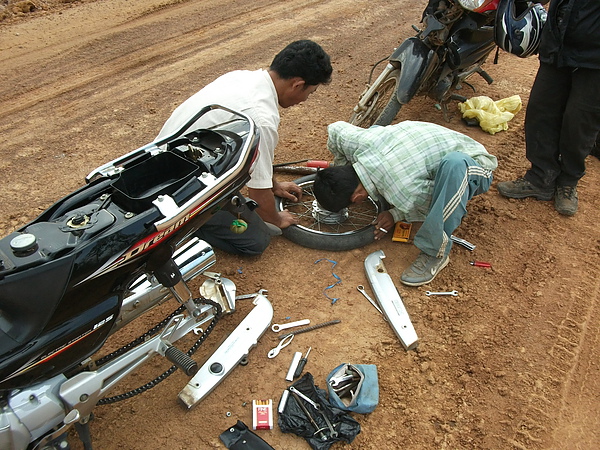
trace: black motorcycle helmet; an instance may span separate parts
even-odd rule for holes
[[[495,31],[495,42],[499,47],[508,52],[524,58],[536,53],[539,46],[542,28],[546,20],[547,15],[546,11],[542,5],[538,3],[534,4],[521,0],[500,0],[496,12]]]

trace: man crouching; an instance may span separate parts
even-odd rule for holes
[[[345,122],[337,122],[328,126],[328,148],[334,156],[334,166],[317,172],[313,188],[316,199],[324,209],[336,212],[354,203],[360,203],[370,196],[375,199],[381,197],[390,205],[390,209],[379,214],[375,224],[375,239],[379,239],[399,221],[412,222],[424,222],[414,238],[414,245],[421,250],[415,261],[401,274],[400,282],[410,286],[419,286],[429,283],[449,263],[449,254],[452,244],[450,237],[466,213],[466,204],[473,196],[486,192],[492,181],[492,172],[497,166],[497,158],[486,151],[485,147],[467,136],[438,125],[423,122],[405,121],[395,125],[374,127],[363,129]]]

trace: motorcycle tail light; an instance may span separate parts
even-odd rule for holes
[[[497,5],[499,0],[458,0],[461,6],[466,9],[474,12],[481,13],[489,10],[493,10],[497,9]]]

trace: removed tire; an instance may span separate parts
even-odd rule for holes
[[[302,202],[295,203],[282,198],[276,197],[276,207],[278,211],[287,210],[298,218],[300,224],[291,226],[283,230],[283,235],[291,241],[305,247],[329,251],[343,251],[358,248],[368,244],[374,240],[374,222],[382,208],[381,204],[370,199],[358,205],[351,205],[338,213],[332,213],[321,208],[316,201],[313,190],[315,175],[311,174],[293,181],[303,189]]]

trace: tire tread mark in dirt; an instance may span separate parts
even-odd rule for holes
[[[548,367],[540,372],[546,375],[538,382],[543,384],[560,385],[560,389],[553,389],[554,397],[543,394],[534,394],[523,400],[527,403],[518,420],[513,438],[507,440],[511,445],[523,449],[543,447],[547,444],[542,440],[565,427],[560,421],[568,414],[568,405],[564,402],[569,395],[576,376],[581,354],[586,347],[592,344],[596,351],[591,351],[592,355],[597,354],[598,341],[597,336],[599,318],[594,314],[597,308],[600,291],[600,279],[594,279],[594,275],[600,271],[600,265],[593,259],[588,260],[590,278],[581,281],[575,291],[571,292],[565,300],[570,306],[563,319],[558,323],[550,323],[552,331],[556,337],[555,342],[548,351],[552,361]],[[577,381],[582,383],[582,388],[585,388],[585,382]],[[590,388],[596,389],[597,385]],[[591,338],[593,342],[587,342]],[[584,259],[587,257],[579,255]]]

